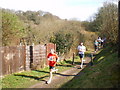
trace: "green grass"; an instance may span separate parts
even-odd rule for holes
[[[30,71],[27,71],[19,73],[17,73],[10,75],[4,76],[6,77],[2,79],[2,88],[24,88],[29,86],[35,83],[38,83],[36,82],[42,79],[39,77],[45,77],[45,75],[47,75],[48,70],[47,72],[47,68],[44,69],[40,70],[43,71],[44,71],[44,72],[42,73],[38,72],[40,71],[32,71],[34,70]],[[46,73],[44,73],[45,72],[46,72]]]
[[[47,66],[46,68],[38,70],[25,71],[20,73],[16,73],[9,75],[5,76],[2,80],[2,88],[25,88],[30,87],[30,86],[35,84],[42,80],[43,80],[47,77],[49,77],[49,69]],[[58,73],[66,70],[74,66],[73,64],[72,66],[72,60],[67,60],[59,62],[57,66],[55,67],[60,70],[58,72]],[[79,58],[77,57],[76,57],[75,61],[76,65],[78,61],[79,63]]]
[[[98,53],[94,59],[93,66],[89,66],[79,73],[82,73],[78,76],[77,76],[70,81],[65,84],[62,86],[60,87],[63,88],[115,88],[120,87],[120,73],[119,71],[120,67],[119,62],[120,64],[120,60],[118,60],[118,56],[117,56],[118,54],[115,49],[114,47],[108,47],[103,50],[102,50]]]
[[[0,76],[0,90],[1,90],[2,86],[2,80]]]

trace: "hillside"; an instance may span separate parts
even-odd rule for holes
[[[66,53],[72,52],[76,52],[76,48],[81,41],[84,42],[87,47],[87,49],[93,49],[93,41],[97,38],[97,34],[94,32],[89,31],[85,31],[83,27],[81,27],[81,22],[79,21],[73,20],[61,19],[57,16],[50,14],[52,13],[41,11],[25,11],[27,12],[19,11],[15,11],[7,9],[2,9],[2,32],[3,30],[2,37],[2,45],[5,46],[11,46],[20,45],[21,42],[21,45],[32,45],[34,42],[34,45],[41,44],[51,43],[50,42],[57,44],[57,52]],[[58,47],[61,46],[63,47]],[[61,37],[58,37],[59,36]]]
[[[61,88],[120,88],[120,71],[119,73],[120,65],[119,66],[120,61],[118,59],[118,53],[116,52],[116,48],[111,46],[108,47],[100,51],[100,53],[99,53],[95,56],[93,66],[89,66],[86,68],[81,72],[80,72],[81,74],[74,78],[70,81],[63,85]]]

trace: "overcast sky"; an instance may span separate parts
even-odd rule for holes
[[[36,11],[40,10],[52,13],[52,14],[57,16],[61,18],[62,19],[67,19],[76,18],[82,21],[84,20],[88,20],[90,16],[94,15],[98,10],[98,8],[100,8],[103,4],[104,1],[107,1],[105,0],[0,0],[0,7],[8,9],[18,10],[27,11],[27,10]]]

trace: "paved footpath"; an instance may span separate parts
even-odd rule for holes
[[[90,58],[88,57],[87,57],[85,62],[84,63],[86,64],[84,64],[82,69],[80,69],[80,65],[76,65],[68,70],[67,70],[63,72],[60,72],[60,74],[58,70],[58,73],[55,74],[54,75],[51,83],[50,84],[46,84],[46,82],[48,79],[49,78],[45,78],[45,80],[41,81],[38,83],[28,88],[58,88],[65,83],[69,81],[73,78],[81,75],[82,73],[79,72],[84,69],[88,64],[90,62]]]

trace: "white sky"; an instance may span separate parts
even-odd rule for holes
[[[94,13],[96,13],[98,9],[99,8],[104,4],[102,3],[106,0],[0,0],[0,7],[8,9],[18,10],[27,11],[27,10],[36,11],[40,10],[52,13],[52,14],[57,16],[61,18],[62,19],[67,19],[76,18],[82,21],[85,20],[89,19],[90,16],[94,15]]]

